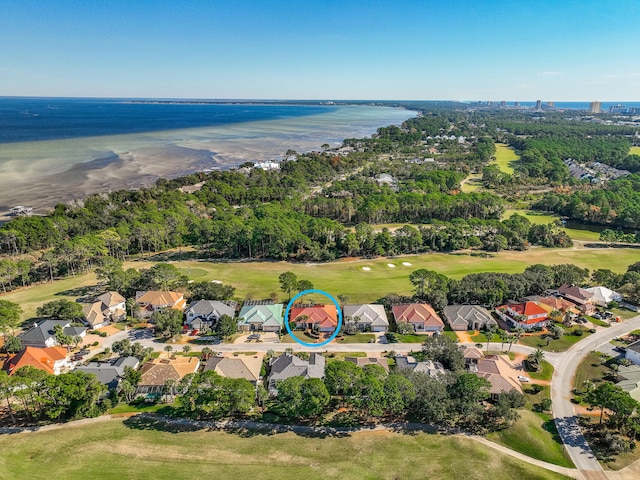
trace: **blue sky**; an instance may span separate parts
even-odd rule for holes
[[[640,41],[637,28],[640,23],[640,3],[636,0],[537,0],[363,1],[253,0],[113,1],[0,0],[0,95],[198,98],[314,99],[415,99],[589,101],[640,101]]]

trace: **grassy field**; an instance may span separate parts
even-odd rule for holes
[[[407,435],[385,432],[366,432],[340,438],[335,437],[317,438],[298,436],[293,433],[265,435],[246,432],[240,435],[211,431],[180,432],[159,430],[157,426],[134,419],[126,421],[132,428],[117,420],[93,425],[29,434],[0,437],[0,479],[42,478],[44,473],[49,480],[63,479],[67,480],[97,478],[106,480],[127,478],[160,480],[167,479],[217,478],[232,479],[260,478],[265,480],[310,479],[424,479],[427,471],[430,478],[444,479],[509,480],[513,478],[540,479],[560,479],[565,477],[525,463],[492,450],[469,439],[425,434]]]
[[[611,373],[611,370],[600,362],[601,357],[594,352],[590,352],[586,358],[581,362],[576,371],[576,374],[574,378],[574,389],[581,395],[583,391],[585,381],[590,381],[596,383],[596,384],[604,381],[604,377]]]
[[[489,439],[533,458],[566,467],[573,468],[573,463],[563,451],[563,446],[560,440],[551,415],[533,412],[523,409],[519,411],[521,418],[508,429],[488,434]]]
[[[581,326],[575,326],[564,330],[566,332],[558,339],[552,339],[547,342],[547,338],[540,335],[523,336],[518,343],[535,348],[539,348],[546,351],[557,352],[565,351],[579,341],[590,335],[589,330]],[[575,335],[572,333],[579,330],[583,332],[582,336]]]
[[[538,372],[528,372],[525,374],[535,380],[551,381],[553,375],[554,369],[552,365],[544,360],[541,362],[542,366],[542,370]]]
[[[429,254],[369,260],[341,261],[322,264],[289,263],[285,262],[204,262],[192,261],[174,262],[180,269],[194,280],[218,280],[236,287],[236,297],[240,299],[252,298],[257,299],[268,298],[271,293],[276,293],[281,301],[286,301],[288,296],[279,289],[278,275],[283,272],[292,271],[301,279],[309,279],[315,288],[324,290],[333,295],[346,294],[353,303],[374,301],[389,293],[410,294],[413,290],[408,278],[412,271],[422,268],[434,270],[457,280],[468,273],[491,272],[520,273],[528,265],[540,263],[549,265],[571,263],[591,269],[606,268],[623,273],[628,265],[638,261],[638,251],[633,249],[555,249],[533,248],[525,252],[503,251],[490,258],[476,257],[464,254]],[[36,308],[46,302],[61,298],[76,299],[84,294],[83,288],[96,283],[95,274],[84,274],[47,284],[36,285],[4,295],[0,298],[19,303],[24,311],[23,320],[34,317]],[[152,261],[126,262],[125,267],[148,268],[152,266]],[[396,268],[388,268],[387,263],[393,263]],[[371,271],[364,271],[361,267],[369,267]],[[406,267],[403,262],[412,264]]]
[[[558,215],[523,209],[506,209],[502,216],[502,220],[509,218],[512,214],[516,213],[528,219],[533,224],[544,224],[546,225],[554,222],[560,218]],[[574,240],[590,242],[593,241],[599,241],[600,232],[585,229],[564,227],[563,230]]]
[[[632,146],[630,149],[630,154],[639,155],[640,155],[640,146]]]
[[[496,159],[494,163],[496,163],[502,172],[509,174],[513,174],[514,172],[512,165],[513,162],[519,160],[519,157],[512,148],[505,144],[497,143],[496,146],[496,153],[495,155]]]

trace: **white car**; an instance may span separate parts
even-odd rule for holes
[[[518,380],[523,383],[530,382],[530,378],[529,378],[525,376],[518,376]]]

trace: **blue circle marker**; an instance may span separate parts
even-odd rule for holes
[[[342,325],[343,319],[342,312],[338,303],[330,294],[324,291],[316,289],[309,289],[301,292],[294,296],[289,302],[286,308],[284,316],[284,322],[286,329],[292,338],[298,343],[304,346],[311,347],[320,347],[325,345],[332,341],[337,336]],[[292,331],[288,321],[290,310],[296,300],[300,297],[311,293],[318,293],[330,299],[336,307],[338,315],[338,323],[334,332],[328,339],[320,343],[308,343],[303,341],[296,337]]]

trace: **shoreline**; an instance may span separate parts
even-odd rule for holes
[[[302,153],[320,149],[322,144],[339,145],[346,138],[358,138],[373,134],[379,127],[397,124],[415,116],[417,112],[402,108],[359,106],[342,106],[335,111],[324,114],[292,118],[263,120],[210,127],[203,127],[118,135],[0,144],[0,176],[13,187],[0,192],[0,221],[11,219],[7,211],[18,204],[33,207],[36,214],[42,214],[57,204],[82,199],[91,194],[108,193],[116,190],[141,188],[152,184],[159,178],[173,178],[207,170],[227,170],[248,161],[265,161],[280,157],[288,148]]]

